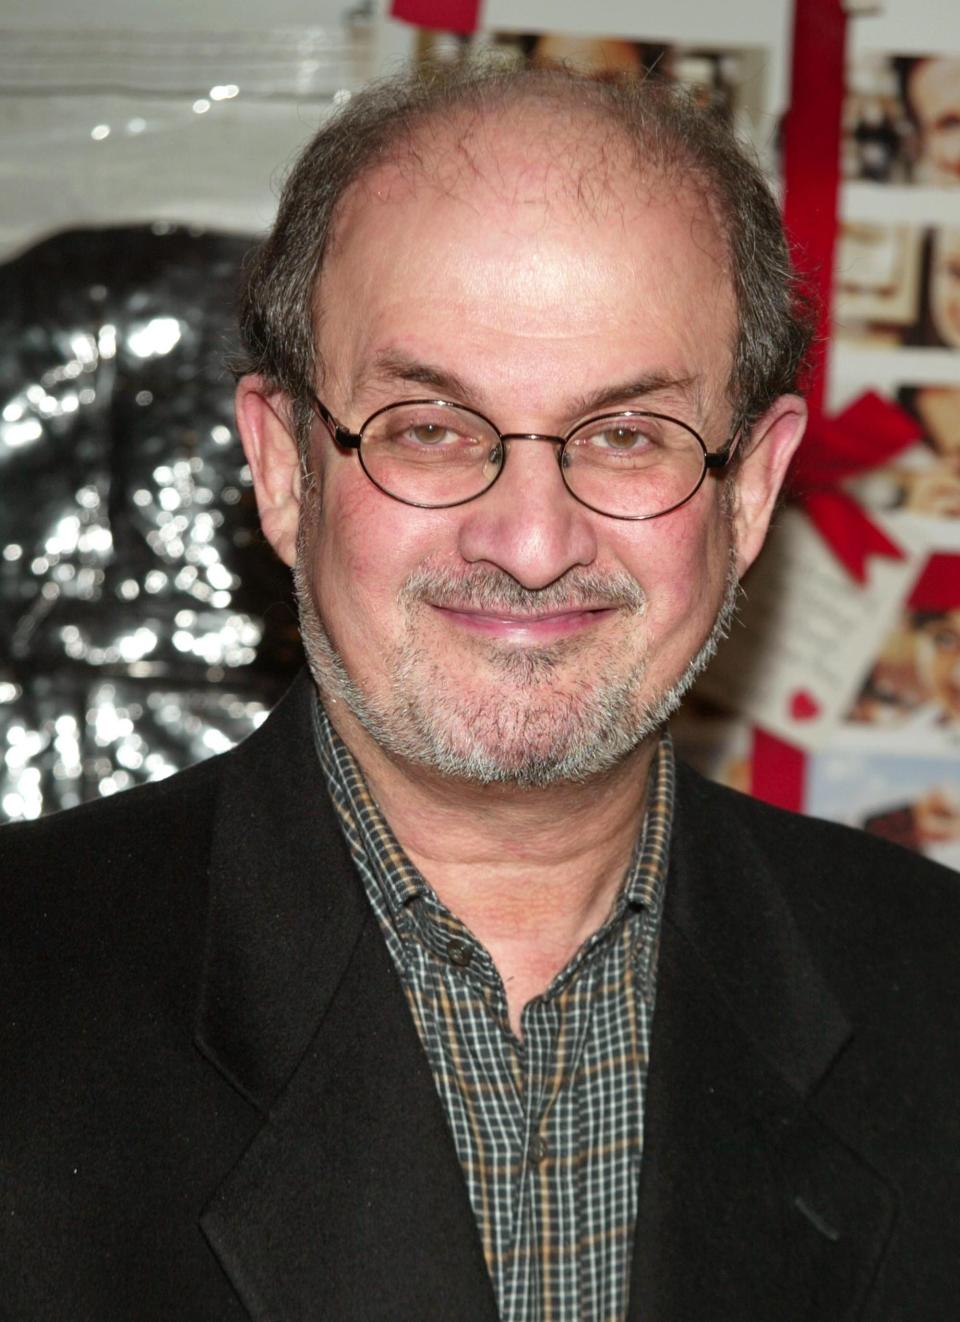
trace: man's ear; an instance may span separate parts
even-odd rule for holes
[[[735,485],[734,519],[736,528],[738,572],[742,575],[753,562],[761,549],[791,459],[803,436],[807,420],[807,408],[803,399],[794,395],[780,396],[742,440],[742,457],[732,478]]]
[[[260,376],[248,375],[241,378],[236,391],[236,417],[245,455],[251,471],[262,530],[278,556],[289,566],[295,564],[301,491],[301,467],[297,444],[293,434],[289,400],[279,391],[270,391]]]

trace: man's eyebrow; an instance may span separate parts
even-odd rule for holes
[[[574,419],[615,407],[626,407],[629,403],[658,395],[667,395],[691,403],[698,403],[700,394],[700,377],[678,375],[663,371],[654,371],[571,398],[563,409],[564,415]],[[422,362],[398,351],[387,351],[377,355],[369,369],[354,382],[354,396],[372,386],[403,382],[418,385],[458,402],[479,406],[482,402],[479,393],[453,371]]]
[[[695,376],[679,376],[666,372],[650,372],[615,385],[582,395],[572,402],[571,414],[578,415],[604,411],[609,408],[625,406],[632,401],[645,399],[652,395],[668,395],[690,403],[698,403],[700,394],[700,378]]]
[[[451,398],[458,402],[469,403],[475,400],[476,394],[456,373],[422,362],[398,351],[387,351],[377,355],[370,367],[353,381],[354,397],[373,386],[388,385],[398,382],[420,385],[446,398]]]

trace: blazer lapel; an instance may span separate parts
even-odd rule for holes
[[[855,1318],[880,1258],[894,1218],[894,1198],[883,1180],[817,1115],[816,1096],[842,1052],[850,1050],[851,1026],[824,986],[765,860],[756,856],[744,834],[721,820],[707,798],[694,806],[695,787],[682,778],[662,935],[629,1316],[637,1322],[676,1322],[701,1315],[715,1322],[736,1322],[745,1317],[775,1317],[779,1321]]]
[[[253,1318],[274,1321],[461,1318],[468,1322],[495,1322],[497,1311],[464,1181],[429,1069],[379,932],[369,922],[331,1007],[297,1071],[246,1154],[225,1181],[203,1215],[203,1229]]]
[[[250,1315],[262,1322],[449,1317],[495,1322],[497,1313],[468,1196],[448,1127],[400,985],[333,816],[312,743],[309,681],[300,680],[263,729],[236,752],[226,777],[213,850],[207,963],[197,1028],[199,1050],[264,1115],[263,1127],[208,1203],[200,1224]]]

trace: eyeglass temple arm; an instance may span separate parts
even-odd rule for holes
[[[742,437],[743,429],[742,425],[737,427],[730,439],[719,450],[706,452],[704,460],[706,469],[711,470],[721,469],[729,463]]]
[[[312,391],[309,396],[310,406],[321,421],[327,428],[338,445],[344,448],[359,450],[361,443],[361,436],[351,432],[339,422]]]

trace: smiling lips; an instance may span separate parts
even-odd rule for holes
[[[435,606],[436,610],[451,622],[471,632],[517,643],[542,643],[579,633],[612,613],[614,608],[606,607],[587,609],[576,607],[535,614],[518,612],[463,609]]]

